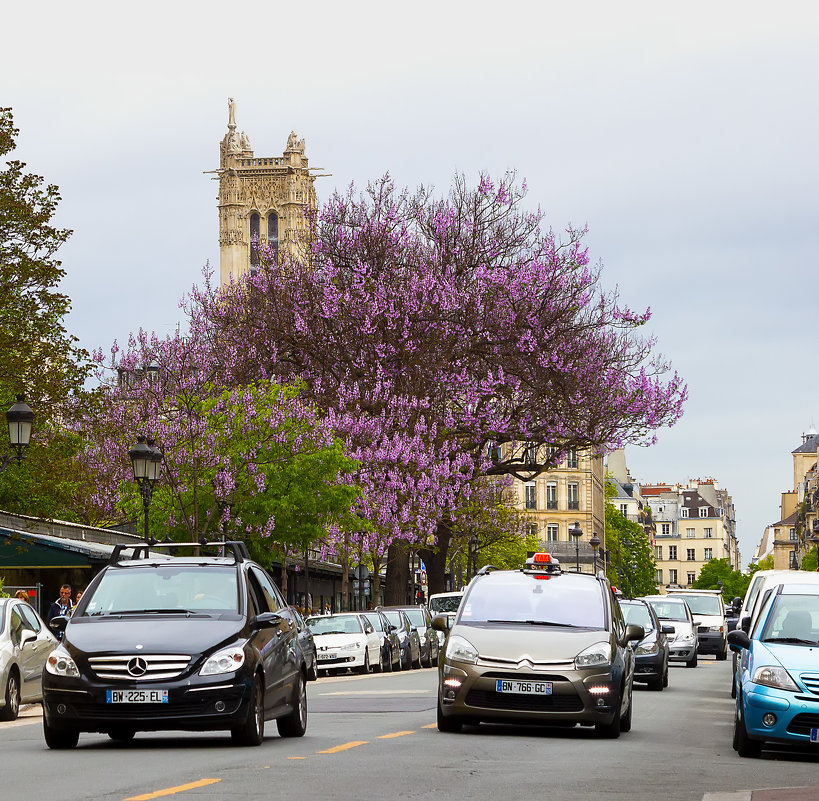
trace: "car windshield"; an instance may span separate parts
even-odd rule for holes
[[[306,622],[311,631],[314,635],[333,634],[342,634],[349,633],[354,634],[363,632],[362,625],[358,616],[352,615],[346,615],[342,616],[321,616],[309,618]]]
[[[641,603],[633,604],[621,604],[622,611],[627,624],[641,625],[646,632],[654,629],[654,624],[650,613],[647,607]]]
[[[458,594],[457,596],[447,596],[435,598],[431,598],[429,602],[429,608],[432,613],[450,613],[457,612],[460,602],[463,596]]]
[[[208,612],[239,612],[239,586],[236,566],[209,565],[205,568],[199,565],[169,564],[108,569],[104,574],[86,604],[82,617],[115,614]]]
[[[402,619],[400,615],[397,611],[384,611],[383,613],[389,622],[391,624],[395,626],[400,630],[404,629],[404,624]]]
[[[686,595],[683,598],[688,605],[692,613],[696,615],[703,615],[722,616],[724,613],[724,608],[721,600],[718,596],[712,595]]]
[[[406,609],[406,614],[413,626],[420,628],[426,628],[426,621],[421,609]]]
[[[760,639],[764,642],[781,642],[798,645],[816,645],[819,637],[819,595],[790,595],[782,594],[775,597]]]
[[[599,629],[605,629],[605,610],[601,585],[594,579],[580,579],[574,576],[535,577],[517,572],[498,572],[478,581],[463,600],[458,622],[462,624],[491,623],[523,623]]]
[[[364,615],[364,617],[373,627],[377,631],[383,631],[383,623],[380,615],[368,614]]]
[[[688,621],[688,617],[685,603],[682,601],[656,601],[652,600],[650,602],[659,619],[679,621]]]

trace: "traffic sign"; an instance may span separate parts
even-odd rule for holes
[[[370,578],[370,570],[366,565],[360,564],[354,570],[354,574],[357,580],[365,580]]]

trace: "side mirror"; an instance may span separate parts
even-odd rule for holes
[[[387,633],[391,633],[398,630],[396,626],[391,624],[387,624],[385,628],[385,629]]]
[[[746,615],[741,618],[739,625],[739,629],[747,634],[749,633],[750,629],[751,619],[750,615]]]
[[[743,598],[735,597],[731,604],[732,611],[738,615],[741,611],[743,603]]]
[[[674,634],[676,630],[674,626],[666,624],[661,625],[661,630],[663,634]]]
[[[57,616],[52,619],[49,624],[49,627],[59,638],[64,634],[69,618],[65,616]]]
[[[627,624],[625,630],[624,639],[626,643],[628,643],[642,640],[645,636],[645,631],[643,625],[633,624]]]
[[[251,627],[259,629],[266,628],[271,628],[275,626],[283,620],[282,616],[276,613],[270,612],[264,612],[254,617],[251,622]]]
[[[24,647],[31,642],[36,641],[37,637],[37,634],[31,630],[28,629],[22,632],[21,639],[20,648]]]
[[[728,633],[727,638],[728,645],[731,650],[738,653],[741,649],[748,649],[750,646],[750,639],[747,633],[742,630],[735,630]]]
[[[693,624],[696,627],[698,627],[703,623],[699,620],[692,620]]]
[[[448,632],[450,627],[450,618],[445,614],[437,614],[432,620],[432,628],[438,631]]]

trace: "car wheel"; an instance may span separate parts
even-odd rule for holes
[[[740,757],[747,758],[756,758],[760,756],[762,748],[762,741],[752,740],[748,736],[744,721],[740,718],[738,710],[735,716],[735,721],[733,743],[734,750],[736,750]]]
[[[721,651],[716,654],[716,660],[719,661],[726,661],[727,659],[727,653],[724,647]]]
[[[689,668],[696,668],[698,663],[698,658],[696,652],[695,653],[693,657],[690,661],[686,662],[686,667]]]
[[[440,650],[438,649],[435,654],[433,658],[431,660],[431,664],[433,667],[437,667],[438,665],[439,658],[440,654]]]
[[[411,664],[412,664],[412,668],[416,669],[420,669],[422,665],[420,649],[419,650],[419,655],[417,660],[413,660]]]
[[[620,737],[621,731],[621,717],[618,710],[614,715],[613,720],[608,724],[595,724],[595,731],[598,736],[609,739],[616,739]]]
[[[660,675],[650,678],[647,682],[647,686],[649,690],[656,691],[662,691],[664,687],[664,675]]]
[[[242,725],[231,729],[231,737],[237,744],[245,746],[257,746],[261,744],[264,738],[264,696],[262,682],[257,674],[253,680],[246,718]]]
[[[43,727],[45,742],[50,749],[59,750],[66,750],[76,747],[79,737],[79,732],[71,729],[59,729],[49,726],[45,716],[43,718]]]
[[[307,703],[306,684],[300,673],[296,685],[294,689],[293,708],[289,714],[276,720],[279,733],[282,737],[300,737],[304,735],[307,729]]]
[[[135,730],[127,728],[122,728],[120,729],[116,729],[108,732],[108,736],[114,741],[122,743],[129,742],[135,738]]]
[[[461,731],[463,723],[458,717],[445,717],[443,714],[440,699],[437,706],[437,727],[440,732],[453,733],[457,733]]]
[[[408,647],[406,654],[406,660],[403,653],[401,655],[400,665],[402,670],[407,670],[411,669],[411,651]]]
[[[631,730],[632,722],[632,712],[633,706],[632,691],[629,695],[628,707],[626,713],[620,718],[620,728],[622,732],[628,732]]]
[[[364,664],[359,668],[359,672],[364,675],[371,673],[371,668],[369,658],[369,652],[365,649]]]
[[[426,655],[421,654],[420,663],[422,667],[431,667],[431,646],[428,642],[427,646]]]
[[[16,720],[19,714],[20,704],[20,685],[18,675],[14,668],[9,674],[5,691],[5,707],[0,712],[0,720],[9,721]]]
[[[663,679],[663,688],[668,687],[669,681],[669,669],[668,662],[666,661],[664,670]]]
[[[314,660],[313,664],[308,674],[308,681],[316,681],[318,678],[318,673],[317,662]]]
[[[398,657],[397,661],[393,665],[393,671],[400,671],[403,669],[400,648],[398,652]]]

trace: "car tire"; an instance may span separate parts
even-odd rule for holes
[[[316,681],[318,678],[318,673],[317,662],[318,661],[314,660],[313,664],[308,674],[308,681]]]
[[[426,655],[421,654],[420,665],[423,667],[427,668],[432,666],[431,661],[431,646],[428,642],[427,646]]]
[[[686,668],[696,668],[698,663],[698,658],[696,652],[695,653],[693,657],[690,661],[686,662]]]
[[[724,646],[721,651],[716,654],[716,660],[719,661],[726,661],[727,659],[727,652]]]
[[[133,740],[136,733],[134,729],[126,728],[120,728],[108,732],[108,737],[116,742],[123,743],[129,742]]]
[[[461,731],[463,724],[459,718],[453,716],[449,718],[443,715],[440,699],[437,706],[437,727],[440,732],[451,733],[457,733]]]
[[[431,666],[433,667],[437,667],[438,665],[440,654],[440,648],[437,648],[434,656],[431,660]]]
[[[647,686],[649,690],[661,692],[664,687],[664,677],[662,674],[655,677],[650,678],[647,682]]]
[[[419,650],[419,655],[417,660],[412,661],[411,665],[413,669],[420,669],[422,665],[420,649]]]
[[[411,659],[411,651],[408,647],[406,659],[404,659],[404,655],[402,652],[400,662],[401,670],[408,670],[412,668]]]
[[[43,728],[46,745],[51,749],[56,750],[67,750],[76,747],[79,739],[79,732],[72,729],[60,729],[49,726],[45,716],[43,718]]]
[[[392,672],[393,666],[391,659],[391,652],[384,653],[382,649],[381,658],[381,673]]]
[[[277,719],[277,728],[280,736],[290,738],[303,736],[307,729],[307,704],[306,683],[300,673],[294,690],[293,707],[291,712],[285,716]]]
[[[747,731],[744,723],[737,712],[735,715],[735,720],[733,742],[733,747],[742,758],[756,758],[760,756],[762,748],[762,742],[757,740],[753,740],[748,737]]]
[[[598,736],[608,739],[616,739],[620,737],[621,731],[621,717],[618,710],[615,714],[610,724],[595,724],[595,731]]]
[[[367,675],[371,672],[371,668],[369,658],[369,652],[365,648],[364,664],[359,668],[359,672],[363,675]]]
[[[262,681],[257,674],[253,680],[246,718],[242,725],[231,729],[231,737],[236,744],[244,746],[259,746],[264,740],[264,695]]]
[[[0,720],[7,721],[11,721],[16,720],[19,714],[20,706],[20,681],[16,669],[12,669],[9,674],[6,685],[5,692],[5,706],[0,712]]]
[[[668,661],[666,661],[664,669],[663,680],[663,688],[667,688],[669,683],[669,668]]]
[[[630,732],[632,725],[632,719],[633,701],[632,694],[630,691],[629,696],[628,708],[625,714],[620,718],[620,728],[622,732]]]

